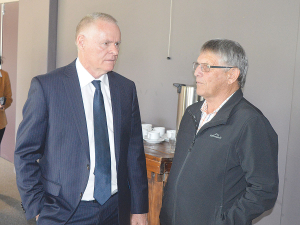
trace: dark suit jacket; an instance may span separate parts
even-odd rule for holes
[[[51,224],[65,224],[77,207],[85,190],[89,175],[90,159],[87,127],[79,82],[75,62],[44,75],[33,78],[26,103],[23,110],[23,120],[18,128],[15,156],[15,163],[18,187],[27,219],[33,218],[39,213],[41,218],[51,217]],[[116,155],[119,208],[119,218],[120,224],[129,224],[130,213],[146,213],[148,209],[148,191],[145,159],[142,136],[140,115],[135,85],[132,81],[114,72],[108,72],[114,123],[114,134]]]

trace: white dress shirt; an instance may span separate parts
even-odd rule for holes
[[[94,183],[95,175],[94,177],[95,161],[95,152],[94,129],[93,106],[93,101],[95,89],[94,85],[91,82],[96,79],[83,67],[78,58],[77,57],[76,64],[76,68],[78,75],[83,101],[86,119],[88,135],[89,142],[90,160],[90,170],[89,179],[85,190],[83,194],[82,200],[87,201],[94,200],[93,193],[94,195]],[[117,186],[117,173],[116,168],[115,149],[114,138],[113,117],[109,84],[108,76],[106,74],[97,79],[101,81],[101,90],[103,95],[106,114],[108,133],[110,147],[111,161],[111,189],[112,195],[118,191]]]

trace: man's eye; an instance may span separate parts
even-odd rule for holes
[[[101,46],[104,50],[105,49],[109,47],[109,42],[103,42],[102,44],[101,42]]]

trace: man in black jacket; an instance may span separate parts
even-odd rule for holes
[[[187,108],[181,122],[177,138],[176,151],[172,167],[165,190],[160,218],[162,225],[180,225],[184,224],[195,225],[252,225],[252,220],[273,207],[277,198],[278,190],[278,136],[267,119],[259,110],[244,98],[241,89],[244,85],[248,66],[248,61],[244,50],[237,42],[223,39],[217,39],[206,42],[202,47],[200,55],[194,65],[197,88],[197,94],[204,97],[205,101],[196,103]]]

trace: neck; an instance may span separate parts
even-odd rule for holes
[[[239,89],[239,87],[235,87],[235,88],[230,89],[223,93],[218,96],[219,97],[209,98],[205,99],[207,103],[207,107],[208,113],[211,113],[215,111],[224,101]]]
[[[82,66],[96,79],[100,78],[102,75],[107,74],[104,71],[100,70],[98,71],[91,68],[87,62],[86,64],[86,62],[83,56],[82,58],[79,53],[78,55],[78,58]]]

